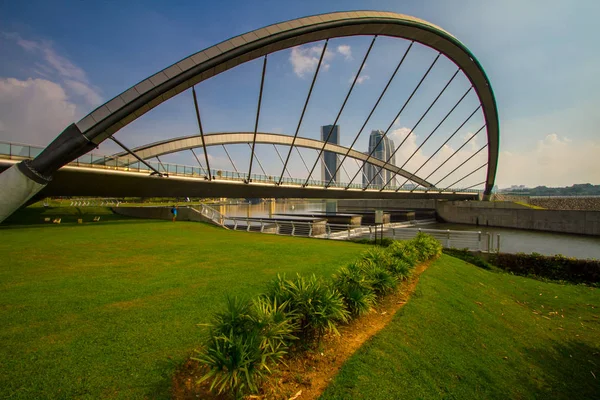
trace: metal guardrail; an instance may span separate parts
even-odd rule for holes
[[[71,166],[117,170],[131,172],[142,172],[150,174],[155,172],[143,163],[139,162],[131,163],[131,156],[121,157],[107,156],[88,153],[67,164]],[[0,141],[0,158],[16,160],[33,159],[43,151],[43,147]],[[145,160],[151,167],[166,175],[170,175],[208,179],[207,173],[204,168],[171,163],[154,162]],[[301,186],[305,185],[306,179],[252,174],[250,178],[253,182],[276,184],[281,179],[282,184]],[[211,169],[212,179],[223,180],[244,181],[248,178],[247,173],[222,170]],[[333,182],[328,185],[329,181],[309,180],[307,185],[319,187],[333,187],[346,188],[349,183]],[[442,192],[437,189],[429,189],[421,187],[403,186],[399,190],[423,192]],[[447,188],[443,192],[462,193],[482,193],[483,190],[455,188]],[[360,183],[353,183],[348,187],[354,189],[363,189],[364,185]],[[380,190],[383,186],[371,184],[369,190]],[[398,190],[398,186],[388,185],[386,191]]]
[[[228,228],[224,225],[224,221],[226,216],[213,208],[204,204],[200,204],[200,208],[199,210],[194,206],[189,207],[201,213],[205,217],[209,219],[215,223],[226,228]]]
[[[375,239],[375,232],[380,231],[381,227],[369,226],[355,226],[348,224],[336,224],[308,221],[299,221],[241,217],[232,217],[222,216],[224,226],[232,230],[240,231],[268,233],[279,235],[310,237],[343,240],[361,239],[362,238]],[[401,224],[392,224],[384,226],[383,236],[397,240],[408,240],[413,238],[420,232],[429,234],[441,243],[443,247],[450,247],[488,252],[493,251],[499,251],[500,243],[500,238],[497,234],[497,245],[495,250],[492,234],[474,231],[439,230],[407,227],[415,223],[403,223]],[[416,223],[429,223],[435,221],[425,220]]]

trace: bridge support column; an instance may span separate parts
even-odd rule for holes
[[[34,159],[24,161],[12,167],[0,174],[0,223],[22,206],[49,183],[53,174],[60,168],[70,162],[93,149],[96,145],[83,135],[75,124],[71,124],[48,146]]]
[[[33,172],[22,172],[30,167],[22,163],[13,166],[7,170],[0,174],[0,201],[0,222],[4,221],[9,216],[23,205],[36,194],[45,187],[48,181],[41,177],[36,179],[32,178]]]

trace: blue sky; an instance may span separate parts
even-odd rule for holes
[[[599,132],[600,81],[596,75],[600,68],[595,18],[600,11],[598,1],[427,1],[263,1],[249,2],[153,1],[101,2],[59,1],[2,2],[0,13],[0,139],[45,145],[65,127],[146,77],[187,56],[230,37],[280,21],[332,11],[370,9],[392,11],[423,18],[450,32],[470,48],[486,71],[494,89],[499,110],[501,133],[501,152],[497,182],[501,188],[515,184],[558,186],[589,182],[600,184],[600,143]],[[293,134],[322,43],[315,43],[269,55],[259,131]],[[197,88],[205,132],[253,130],[262,60],[255,60],[201,83]],[[332,123],[369,44],[371,37],[331,39],[325,61],[328,67],[320,73],[300,134],[318,139],[319,126]],[[468,86],[465,77],[459,76],[417,129],[411,130],[421,114],[456,69],[448,60],[440,61],[415,99],[389,132],[394,141],[408,140],[398,155],[399,164],[412,154]],[[406,41],[379,37],[340,120],[342,144],[349,145],[407,46]],[[190,93],[185,91],[120,131],[116,136],[131,147],[162,139],[198,133]],[[416,46],[355,146],[364,152],[370,129],[387,129],[396,112],[436,54],[429,49]],[[406,167],[414,170],[477,105],[472,93]],[[273,149],[263,145],[257,152],[268,174],[279,174],[281,165]],[[442,153],[448,155],[483,124],[479,113]],[[222,150],[209,149],[215,168],[233,169]],[[464,160],[486,143],[479,135],[453,162]],[[250,161],[242,145],[230,148],[240,170]],[[297,156],[292,156],[292,174],[302,176],[308,174]],[[165,161],[195,164],[191,154],[171,155]],[[465,174],[485,160],[476,156],[464,169]],[[463,183],[476,183],[484,180],[482,172]],[[303,153],[310,164],[316,160],[316,153]],[[357,164],[344,163],[352,176]],[[441,155],[432,161],[431,170],[442,161]],[[108,152],[115,148],[104,145],[100,150]]]

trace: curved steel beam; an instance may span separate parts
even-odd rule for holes
[[[322,14],[288,21],[268,26],[227,40],[184,59],[146,79],[99,107],[75,125],[93,143],[98,144],[151,109],[179,93],[198,83],[241,64],[273,52],[307,43],[330,38],[358,35],[381,35],[413,40],[441,52],[461,68],[474,87],[481,103],[487,127],[489,149],[486,193],[491,192],[496,174],[499,139],[499,124],[495,99],[490,83],[482,67],[467,47],[446,31],[437,26],[423,20],[405,15],[388,12],[364,11]]]
[[[201,134],[192,136],[176,138],[157,142],[131,149],[138,157],[144,160],[190,149],[203,147]],[[325,151],[343,155],[348,153],[348,157],[369,163],[407,178],[427,188],[434,188],[434,185],[416,176],[407,171],[390,164],[386,164],[384,161],[361,152],[328,142],[324,147]],[[281,145],[302,147],[310,149],[321,150],[325,142],[318,140],[300,137],[295,138],[289,135],[256,132],[256,143]],[[222,133],[204,134],[204,142],[206,146],[238,144],[251,143],[254,139],[255,132],[226,132]],[[119,158],[121,163],[126,158],[125,163],[134,163],[139,160],[125,152],[113,155],[110,159]]]
[[[362,35],[374,35],[396,37],[415,41],[439,51],[461,68],[475,89],[483,109],[488,138],[488,164],[485,194],[489,196],[493,187],[497,168],[499,137],[499,124],[495,99],[490,83],[482,67],[468,48],[446,31],[421,19],[389,12],[367,11],[354,11],[323,14],[288,21],[268,26],[227,40],[184,59],[174,64],[137,84],[96,109],[78,122],[69,126],[45,149],[33,161],[25,161],[15,166],[13,172],[0,174],[0,193],[11,193],[0,198],[0,221],[13,212],[47,184],[55,172],[61,167],[91,150],[116,132],[156,106],[196,84],[241,64],[280,50],[329,38]]]

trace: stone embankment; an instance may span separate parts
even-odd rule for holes
[[[558,196],[522,196],[499,193],[492,195],[492,201],[504,201],[521,203],[553,210],[581,210],[600,211],[600,196],[575,196],[571,197],[567,196],[562,197]]]
[[[541,207],[546,209],[561,210],[593,210],[600,211],[600,196],[596,197],[530,197],[527,202],[528,204]]]

